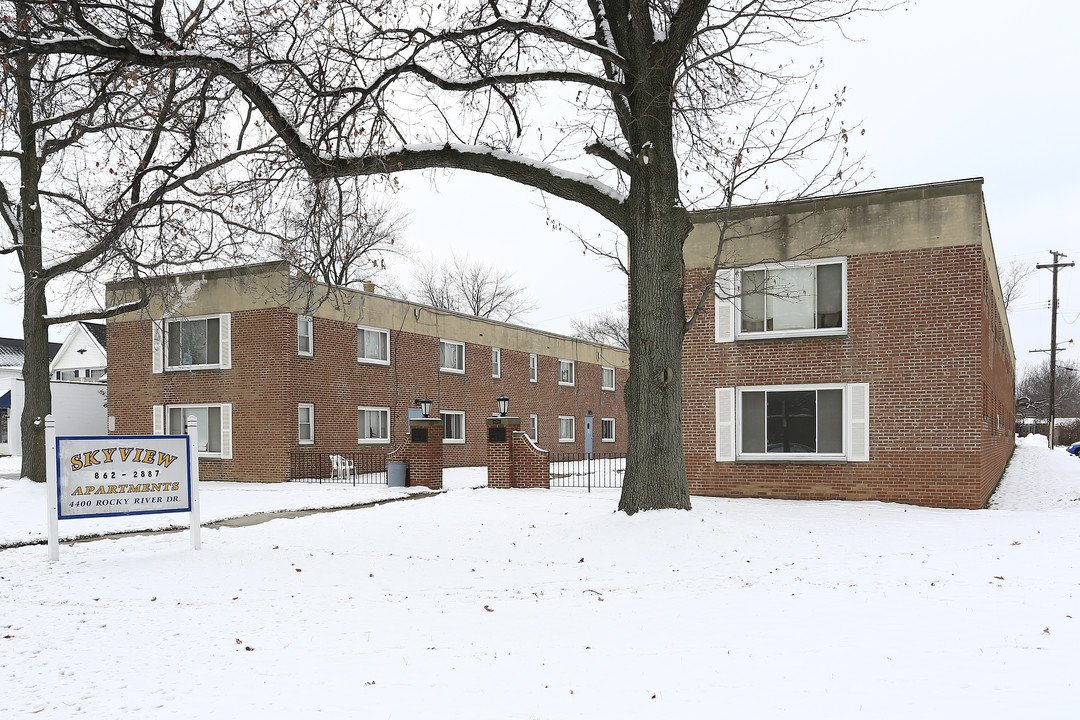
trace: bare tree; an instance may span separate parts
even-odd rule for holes
[[[233,166],[242,160],[258,165],[267,155],[271,143],[266,138],[249,144],[239,134],[222,131],[222,119],[234,115],[231,96],[238,96],[232,86],[192,71],[150,69],[106,59],[35,53],[23,50],[5,54],[0,77],[0,212],[5,238],[0,238],[0,253],[17,255],[23,277],[23,310],[25,403],[22,418],[22,475],[41,482],[45,479],[43,419],[52,409],[47,332],[52,325],[105,317],[145,305],[150,295],[116,308],[102,304],[100,279],[122,273],[140,279],[181,266],[248,257],[243,237],[262,223],[261,197],[270,190],[266,175],[257,180],[237,178]],[[27,6],[19,4],[13,9],[22,24],[29,23]],[[60,305],[50,312],[49,302]]]
[[[279,243],[279,252],[303,279],[324,283],[329,288],[348,287],[376,277],[385,269],[388,256],[404,254],[398,238],[405,227],[404,217],[386,205],[370,201],[358,178],[333,178],[317,181],[299,180],[297,191],[277,203],[283,206],[285,215],[285,232]]]
[[[626,387],[629,448],[620,509],[628,513],[655,508],[691,508],[682,447],[682,340],[697,312],[684,309],[682,245],[691,228],[690,208],[772,198],[846,189],[853,170],[845,148],[851,129],[839,120],[842,95],[818,98],[814,92],[814,69],[795,65],[770,50],[809,42],[818,29],[841,22],[877,0],[682,0],[568,0],[537,4],[524,0],[478,0],[473,4],[352,0],[324,3],[247,0],[188,8],[156,2],[83,6],[34,0],[34,16],[25,26],[0,21],[0,47],[116,59],[158,68],[184,68],[227,79],[242,92],[313,178],[384,175],[433,168],[462,169],[501,177],[591,208],[624,235],[631,293],[629,312],[630,377]]]
[[[524,288],[512,282],[512,273],[503,271],[480,261],[454,255],[449,262],[439,263],[429,262],[421,264],[415,276],[417,288],[415,297],[419,301],[441,309],[465,313],[506,322],[519,319],[535,308],[535,303],[529,299]]]
[[[596,313],[584,320],[571,319],[572,335],[593,342],[620,347],[625,349],[629,347],[629,323],[628,306],[624,305],[617,311],[604,311]]]
[[[999,278],[1005,309],[1009,309],[1010,305],[1022,295],[1027,281],[1036,272],[1036,265],[1032,263],[1014,259],[1007,266]]]
[[[1027,366],[1022,373],[1016,388],[1018,405],[1027,416],[1039,418],[1049,417],[1050,391],[1050,364],[1048,359],[1040,363]],[[1061,418],[1080,418],[1080,368],[1058,364],[1055,382],[1056,405],[1055,416]]]

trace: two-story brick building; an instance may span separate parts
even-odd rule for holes
[[[976,179],[733,209],[730,213],[699,213],[685,248],[687,307],[693,307],[706,287],[717,252],[721,225],[728,223],[714,292],[684,344],[684,445],[692,494],[705,495],[892,501],[944,507],[980,508],[995,488],[1013,448],[1015,361],[982,194],[982,179]]]
[[[289,453],[384,453],[409,436],[409,415],[418,399],[432,399],[434,416],[444,420],[443,459],[447,466],[482,465],[486,459],[486,418],[497,410],[496,397],[510,397],[510,410],[542,448],[560,451],[584,451],[589,421],[594,451],[626,451],[625,413],[622,395],[629,361],[625,351],[572,338],[440,310],[363,291],[327,288],[297,281],[283,262],[179,275],[161,281],[164,289],[147,309],[109,320],[110,431],[123,434],[180,433],[188,414],[199,419],[201,475],[206,479],[276,481],[289,479]],[[119,281],[106,288],[112,301],[133,297],[134,285]]]

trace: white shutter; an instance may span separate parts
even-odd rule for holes
[[[232,459],[232,403],[221,404],[221,459]]]
[[[735,270],[727,268],[720,268],[717,272],[716,278],[715,313],[715,339],[717,343],[728,343],[734,341],[736,315],[734,298],[735,282],[734,284]]]
[[[733,462],[735,458],[735,388],[716,388],[716,421],[715,425],[716,437],[716,462]]]
[[[869,384],[863,383],[849,384],[847,388],[848,401],[849,437],[850,442],[848,454],[848,461],[865,462],[869,461]]]
[[[164,406],[160,405],[153,405],[153,435],[161,435],[165,434],[164,410]]]
[[[219,360],[221,369],[231,369],[231,315],[228,313],[224,313],[219,316]]]
[[[152,326],[152,373],[162,373],[163,369],[163,355],[164,351],[163,332],[163,321],[153,321]]]

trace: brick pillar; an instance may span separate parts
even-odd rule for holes
[[[401,459],[409,463],[408,486],[423,486],[435,490],[441,490],[443,486],[443,422],[441,418],[410,418],[410,437],[402,448]]]
[[[513,480],[513,433],[520,427],[521,419],[516,417],[505,417],[495,416],[486,418],[488,436],[487,447],[488,487],[493,488],[507,488],[514,487]]]
[[[542,488],[546,489],[550,487],[550,465],[548,457],[548,452],[535,445],[525,432],[515,430],[513,434],[512,449],[512,486],[524,488]]]

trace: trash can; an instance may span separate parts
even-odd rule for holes
[[[401,461],[387,462],[388,478],[388,487],[407,487],[408,463]]]

